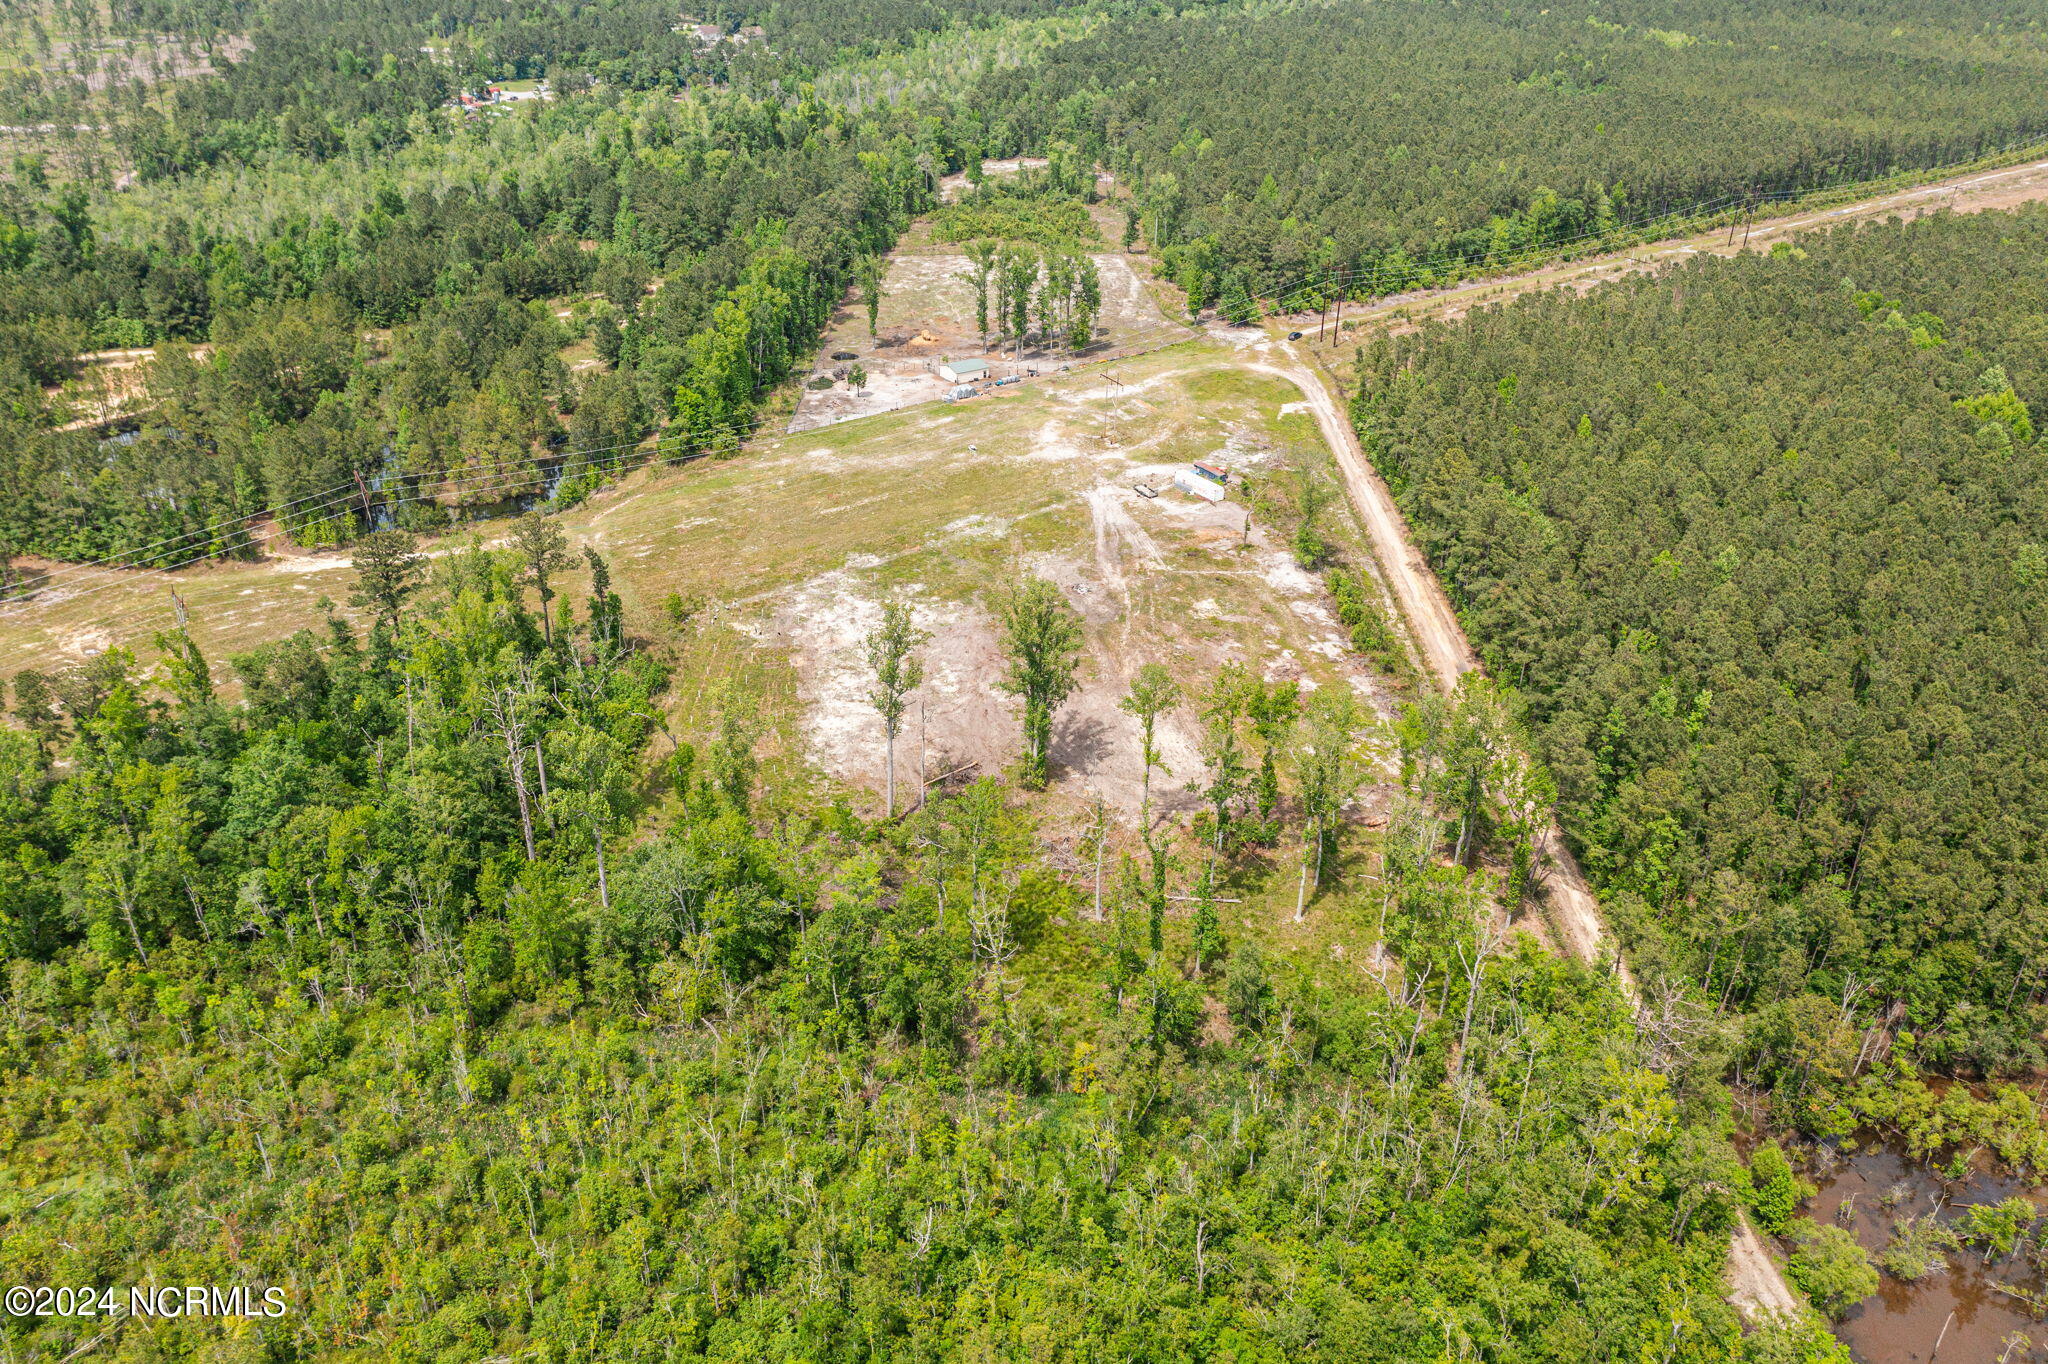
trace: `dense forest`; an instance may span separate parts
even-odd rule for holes
[[[1839,1088],[1895,1046],[1916,1064],[1988,1074],[2038,1072],[2048,1007],[2048,771],[2038,739],[2048,721],[2048,465],[2031,412],[2047,393],[2048,213],[2032,209],[1846,230],[1573,298],[1536,298],[1422,335],[1375,343],[1366,355],[1355,420],[1494,673],[1527,693],[1542,756],[1558,781],[1562,819],[1645,967],[1685,974],[1711,998],[1745,1014],[1759,1073],[1777,1078],[1822,1129],[1848,1121]]]
[[[693,12],[653,0],[618,0],[566,6],[523,0],[457,0],[425,8],[410,0],[134,0],[108,5],[64,1],[11,13],[0,23],[0,125],[48,127],[47,146],[97,172],[127,167],[146,179],[285,150],[323,157],[385,148],[418,135],[413,116],[494,81],[547,79],[559,93],[601,85],[634,91],[734,82],[764,86],[802,79],[846,59],[903,52],[933,34],[1053,13],[1059,0],[876,0],[856,6],[839,0],[810,0],[802,5],[724,3]],[[720,36],[706,39],[698,25],[709,24]]]
[[[632,47],[647,71],[549,69],[553,97],[482,118],[437,108],[455,90],[528,69],[525,59],[476,35],[504,32],[504,7],[423,19],[400,4],[369,12],[288,5],[115,14],[116,27],[251,31],[255,41],[217,75],[174,81],[114,126],[140,182],[117,194],[25,157],[0,189],[0,392],[0,552],[166,564],[255,552],[275,532],[323,545],[390,523],[424,529],[480,509],[575,500],[658,432],[668,457],[728,448],[749,429],[757,401],[800,363],[841,292],[987,138],[981,121],[885,103],[824,101],[789,77],[845,53],[894,50],[858,36],[852,14],[817,5],[784,20],[801,43],[732,42],[664,67],[654,46]],[[627,6],[579,11],[577,36],[520,24],[521,41],[578,61],[612,24],[622,45],[646,16]],[[122,387],[127,429],[112,431],[52,388],[69,377]],[[1007,19],[1011,10],[929,7],[897,35]],[[80,368],[79,353],[161,346],[142,370]]]
[[[1744,1338],[1719,1293],[1728,1224],[1752,1185],[1730,1147],[1714,1052],[1639,1031],[1614,982],[1483,928],[1490,879],[1438,856],[1463,836],[1415,797],[1404,803],[1376,892],[1325,902],[1359,936],[1383,929],[1402,966],[1385,987],[1336,958],[1262,950],[1263,929],[1215,913],[1266,877],[1255,842],[1277,836],[1316,760],[1281,737],[1267,688],[1226,672],[1212,694],[1221,812],[1243,811],[1220,865],[1180,841],[1111,865],[1100,903],[1045,859],[1031,804],[998,780],[980,780],[888,824],[765,778],[757,700],[733,677],[701,743],[654,736],[664,649],[629,636],[596,555],[578,601],[555,523],[529,516],[504,551],[466,550],[426,567],[397,531],[367,541],[356,564],[368,635],[339,622],[226,661],[247,700],[224,703],[225,674],[174,629],[151,675],[117,649],[74,671],[17,679],[14,728],[0,730],[0,1151],[10,1172],[0,1266],[8,1282],[237,1281],[281,1287],[291,1310],[247,1327],[201,1320],[122,1330],[103,1356],[466,1358],[878,1359],[1547,1360],[1839,1360],[1825,1331],[1792,1325]],[[1479,696],[1414,714],[1400,738],[1417,795],[1459,791],[1498,714]],[[101,1333],[99,1322],[7,1321],[18,1347],[63,1354]],[[1258,742],[1283,747],[1278,821],[1254,825]]]
[[[839,59],[896,50],[859,36],[873,17],[808,6],[802,16],[735,12],[718,23],[763,19],[769,36],[662,63],[670,25],[630,72],[604,66],[644,18],[632,4],[530,16],[459,8],[423,20],[396,0],[368,11],[279,2],[118,11],[115,28],[256,35],[218,74],[171,81],[116,126],[140,185],[115,195],[27,159],[0,189],[0,548],[64,559],[184,560],[250,552],[265,511],[302,543],[330,543],[387,523],[424,527],[479,508],[579,495],[650,434],[675,456],[730,442],[747,429],[759,397],[785,379],[850,281],[932,197],[937,177],[993,153],[1047,151],[1079,192],[1096,158],[1133,186],[1125,240],[1145,239],[1190,301],[1244,320],[1275,281],[1315,268],[1361,269],[1385,286],[1447,277],[1537,246],[1721,194],[1805,187],[1953,160],[2036,132],[2040,35],[1992,15],[1870,16],[1798,9],[1732,18],[1673,3],[1589,15],[1403,5],[1284,10],[1251,23],[1225,9],[1099,11],[1068,40],[979,66],[913,100],[825,99],[798,77]],[[78,374],[77,354],[174,342],[147,372],[84,374],[146,392],[116,440],[50,387]],[[1019,218],[986,190],[939,221],[940,239],[1017,236],[1068,249],[1090,235],[1085,219]],[[519,43],[583,65],[551,71],[555,97],[479,120],[437,107],[484,75],[538,71]],[[1030,15],[998,5],[907,18],[893,40]],[[1317,100],[1318,69],[1377,72],[1369,107]],[[1663,116],[1671,90],[1696,91],[1680,121]],[[573,370],[561,357],[586,338],[591,349]]]
[[[361,206],[316,217],[282,212],[255,242],[208,232],[203,215],[160,223],[155,239],[131,247],[101,240],[82,197],[19,210],[11,269],[0,275],[15,410],[0,419],[0,540],[15,549],[74,559],[121,553],[167,562],[254,549],[244,518],[269,507],[305,543],[348,538],[390,512],[421,526],[447,511],[568,488],[624,459],[658,421],[668,420],[666,453],[683,455],[745,427],[754,399],[804,354],[859,260],[882,250],[930,195],[938,157],[877,115],[855,124],[816,103],[789,110],[731,93],[680,106],[669,99],[568,101],[490,130],[476,155],[522,163],[491,190],[379,187]],[[43,402],[36,386],[64,371],[70,349],[205,339],[204,351],[168,346],[146,378],[154,409],[129,439],[62,427],[66,409]],[[558,354],[587,335],[598,367],[571,378]]]
[[[868,809],[806,765],[794,735],[698,595],[626,608],[604,557],[546,517],[645,459],[722,455],[787,404],[838,307],[880,309],[889,251],[910,225],[959,257],[982,341],[1032,330],[1085,348],[1111,285],[1100,223],[1153,261],[1170,307],[1247,322],[1286,280],[1348,271],[1354,294],[1441,282],[1707,201],[1796,192],[1958,162],[2047,136],[2048,33],[1990,0],[1794,0],[1763,10],[1690,0],[1564,6],[1006,0],[673,4],[368,0],[62,0],[0,21],[0,599],[42,593],[46,560],[171,567],[296,545],[349,545],[350,612],[233,657],[205,658],[177,613],[154,640],[20,672],[0,700],[0,1284],[251,1283],[283,1290],[286,1315],[252,1323],[0,1319],[0,1354],[12,1358],[906,1360],[1845,1364],[1815,1318],[1743,1324],[1726,1296],[1732,1230],[1791,1231],[1802,1186],[1774,1144],[1739,1158],[1730,1073],[1773,1092],[1772,1120],[1829,1139],[1879,1125],[1918,1157],[2048,1167],[2038,1100],[2007,1081],[2048,1070],[2047,472],[2035,413],[2048,398],[2048,211],[1836,232],[1372,343],[1352,415],[1495,678],[1370,716],[1350,698],[1228,663],[1198,696],[1142,667],[1102,743],[1142,754],[1143,813],[1128,830],[1042,794],[1085,633],[1063,590],[1029,575],[992,595],[1021,757]],[[1333,630],[1391,674],[1409,667],[1370,570],[1323,539],[1339,485],[1307,471],[1235,491],[1328,595]],[[1556,813],[1624,937],[1635,977],[1564,961],[1509,925],[1542,899],[1538,836]],[[891,752],[926,642],[897,603],[862,645]],[[1791,1247],[1788,1274],[1826,1312],[1869,1295],[1864,1252],[1823,1234]],[[2010,1208],[1951,1223],[1947,1246],[2043,1244]],[[459,95],[505,79],[546,80],[548,97],[471,111]],[[1198,735],[1199,762],[1161,763],[1153,726],[1172,711]],[[415,540],[493,515],[500,541]],[[1045,169],[984,175],[983,157],[1046,156]],[[1384,817],[1351,804],[1372,773]]]
[[[1475,4],[1300,5],[1248,13],[1232,9],[1120,17],[1024,66],[988,74],[976,98],[1022,146],[1069,138],[1136,178],[1147,232],[1166,272],[1208,302],[1240,282],[1260,294],[1308,274],[1353,271],[1366,295],[1441,281],[1530,251],[1712,200],[1809,188],[1954,162],[2048,134],[2037,92],[2048,69],[2048,31],[1997,3],[1847,5],[1811,0],[1761,9],[1697,0],[1536,7],[1488,0]]]

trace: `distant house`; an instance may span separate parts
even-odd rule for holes
[[[939,377],[950,383],[965,384],[980,382],[989,377],[989,367],[986,361],[978,359],[943,360],[938,369]]]
[[[1227,485],[1229,478],[1228,467],[1218,462],[1203,460],[1196,460],[1191,463],[1191,467],[1194,472],[1220,485]]]

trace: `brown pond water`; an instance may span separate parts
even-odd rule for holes
[[[1834,1329],[1860,1364],[2028,1364],[2048,1364],[2048,1321],[2035,1319],[2024,1304],[1998,1290],[2004,1284],[2036,1296],[2048,1293],[2047,1253],[2038,1227],[2006,1261],[1988,1267],[1979,1253],[1968,1249],[1949,1255],[1947,1269],[1908,1283],[1884,1276],[1878,1293],[1850,1310]],[[1938,1221],[1949,1222],[1963,1208],[2023,1194],[2048,1211],[2048,1190],[1983,1173],[1961,1182],[1945,1181],[1923,1165],[1889,1149],[1871,1148],[1847,1156],[1822,1150],[1804,1173],[1820,1190],[1802,1209],[1812,1220],[1847,1226],[1873,1258],[1887,1246],[1897,1222],[1937,1210]],[[2007,1349],[2014,1332],[2025,1334],[2031,1346]],[[1883,1205],[1888,1191],[1900,1191],[1890,1209]]]

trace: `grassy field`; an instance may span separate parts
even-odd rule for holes
[[[676,646],[682,667],[670,703],[679,733],[695,729],[735,671],[761,692],[764,712],[814,770],[854,790],[876,792],[884,765],[879,725],[866,703],[862,642],[891,596],[906,600],[927,632],[930,677],[899,747],[899,770],[995,772],[1015,758],[1015,708],[993,688],[1004,666],[988,598],[1026,572],[1053,580],[1088,624],[1081,688],[1062,713],[1054,741],[1060,793],[1135,810],[1140,778],[1130,721],[1114,707],[1137,667],[1159,661],[1197,689],[1228,659],[1312,686],[1345,684],[1385,708],[1394,690],[1346,648],[1321,580],[1298,569],[1286,548],[1289,527],[1247,515],[1243,477],[1218,507],[1170,489],[1173,471],[1195,456],[1219,456],[1248,478],[1261,504],[1285,521],[1298,471],[1329,459],[1290,385],[1234,368],[1222,348],[1197,342],[1119,365],[1120,387],[1077,373],[952,406],[915,408],[758,443],[733,460],[641,470],[560,517],[572,542],[593,544],[610,560],[634,630]],[[354,584],[346,550],[163,573],[58,571],[59,586],[0,616],[0,674],[61,665],[115,645],[152,655],[151,636],[173,623],[172,587],[188,606],[197,639],[216,660],[340,613]],[[1169,767],[1192,774],[1199,766],[1193,715],[1184,712],[1162,734]],[[708,607],[680,638],[659,610],[667,593],[702,594]],[[1356,560],[1358,539],[1340,503],[1326,530]],[[504,526],[482,522],[430,547],[441,554],[476,535],[492,542]],[[1193,802],[1168,778],[1165,804]],[[1161,492],[1154,500],[1132,491],[1140,481]]]

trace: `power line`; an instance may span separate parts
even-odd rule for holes
[[[127,569],[139,567],[167,573],[271,541],[285,531],[262,532],[253,523],[294,512],[304,517],[347,502],[354,493],[368,493],[357,477],[350,482],[305,494],[293,501],[242,515],[228,523],[192,531],[81,564],[59,567],[84,571],[84,580],[96,584],[57,599],[69,603],[121,585]],[[1756,207],[1763,202],[1785,202],[1874,187],[1875,181],[1857,186],[1726,195],[1696,207],[1619,227],[1534,246],[1512,258],[1485,262],[1497,269],[1522,269],[1538,259],[1567,255],[1574,247],[1601,240],[1620,246],[1624,239],[1655,229],[1699,224],[1739,203],[1744,211],[1731,216],[1731,235],[1735,218],[1744,219],[1745,245]],[[663,457],[664,446],[685,449],[690,460],[737,447],[755,427],[754,421],[729,422],[702,434],[660,435],[618,445],[555,452],[564,457],[505,483],[507,494],[563,476],[569,469]],[[1306,273],[1272,291],[1279,312],[1292,311],[1312,284],[1327,310],[1329,293],[1337,294],[1339,322],[1342,302],[1354,284],[1368,281],[1380,295],[1394,279],[1382,266]],[[1106,363],[1170,346],[1200,335],[1199,329],[1170,322],[1127,338],[1109,355],[1081,364]],[[476,471],[463,478],[437,480],[429,491],[380,499],[386,507],[433,500],[452,492],[457,494],[501,480],[502,474]],[[81,581],[77,576],[53,584],[47,579],[33,590],[13,596],[0,595],[0,607],[35,600]],[[1949,176],[1995,157],[2011,156],[2014,148],[1935,171]],[[203,542],[207,548],[167,565],[159,560]],[[606,459],[620,450],[635,452],[625,460]],[[1397,279],[1404,287],[1414,282],[1405,272]],[[2048,143],[2033,143],[2027,149],[2048,147]],[[1341,328],[1332,326],[1333,340]]]
[[[654,438],[645,460],[663,458],[663,444],[678,445],[689,452],[675,462],[689,462],[738,449],[743,438],[754,429],[751,421],[724,424],[700,439],[692,434]],[[1170,322],[1135,334],[1103,356],[1077,362],[1083,365],[1109,364],[1200,338],[1199,329]],[[476,474],[467,479],[437,482],[429,491],[389,498],[385,505],[395,506],[432,500],[453,489],[458,491],[493,481],[496,475]],[[66,604],[126,585],[130,580],[117,568],[102,575],[112,579],[48,602],[52,606]],[[512,489],[544,482],[548,477],[572,466],[608,462],[601,459],[586,459],[535,470],[510,484]],[[229,534],[230,542],[240,536],[247,548],[284,534],[283,528],[266,532],[247,525]],[[146,566],[148,571],[169,573],[218,556],[211,547],[172,564]],[[0,673],[35,654],[41,646],[25,643],[0,659]],[[148,608],[138,607],[104,617],[102,624],[117,624],[143,614]],[[647,441],[580,452],[603,454],[618,450],[639,450]],[[348,501],[347,485],[340,485],[334,501]],[[37,590],[37,598],[53,590],[46,585]],[[907,406],[925,405],[939,400],[928,399]],[[15,613],[0,612],[0,622]],[[253,520],[262,513],[242,519]]]
[[[245,523],[278,518],[294,510],[305,517],[351,501],[358,492],[354,480],[300,497],[276,508],[259,509],[218,524],[170,537],[141,548],[155,552],[141,558],[142,550],[126,551],[84,564],[61,566],[94,571],[94,577],[117,578],[130,569],[164,570],[162,559],[188,551],[198,544],[224,541],[246,532]],[[515,481],[523,485],[570,469],[611,462],[607,457],[619,451],[635,451],[648,443],[647,437],[632,442],[557,452],[563,459]],[[466,477],[444,478],[435,483],[436,490],[460,490],[485,484],[498,475],[479,472]],[[699,438],[709,449],[736,432],[751,430],[751,423],[728,423]],[[691,436],[653,437],[657,455],[663,445],[686,445]],[[0,605],[28,600],[48,589],[47,585],[29,593],[0,598]],[[384,504],[391,505],[422,499],[385,497]],[[196,558],[219,557],[209,551],[200,553]],[[131,561],[115,564],[114,559],[126,557]],[[581,455],[592,457],[583,459],[565,457]]]

